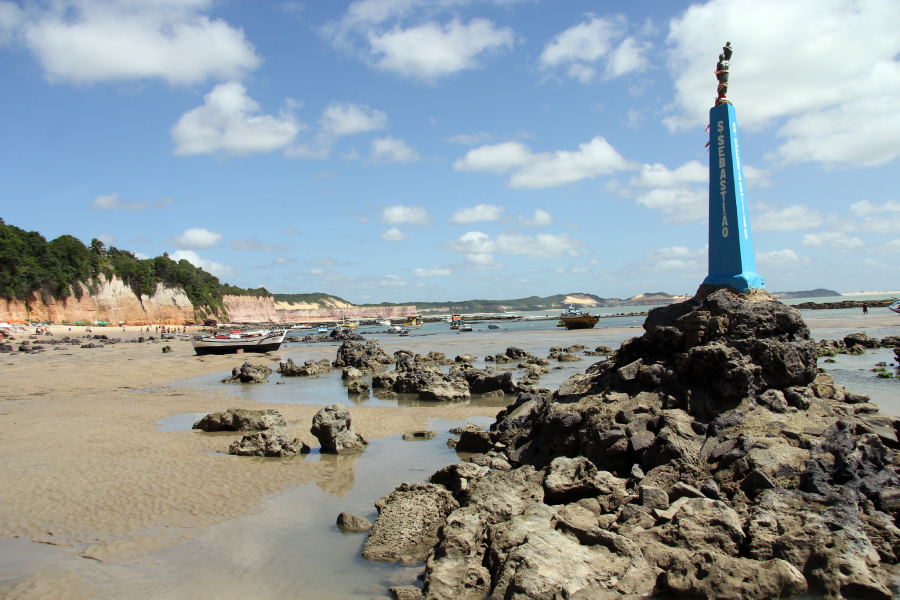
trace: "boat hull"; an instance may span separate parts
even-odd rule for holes
[[[286,335],[286,330],[268,333],[256,338],[217,338],[209,337],[191,340],[195,351],[197,355],[218,354],[228,354],[235,353],[239,350],[246,352],[262,353],[275,351],[279,349]]]
[[[567,317],[561,317],[561,320],[567,330],[578,329],[593,329],[599,320],[600,316],[581,315],[583,316]]]

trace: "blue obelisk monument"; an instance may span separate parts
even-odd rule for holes
[[[727,90],[729,61],[731,52],[730,43],[723,49],[717,69],[719,96],[714,107],[710,110],[709,215],[709,226],[708,275],[702,284],[714,286],[728,286],[742,293],[754,288],[765,289],[764,279],[757,274],[747,204],[745,184],[742,168],[738,130],[735,109],[725,97]]]

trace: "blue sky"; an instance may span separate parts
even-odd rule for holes
[[[356,302],[505,298],[579,291],[622,298],[650,290],[692,294],[706,274],[707,157],[705,128],[715,93],[715,62],[725,40],[734,46],[729,95],[737,110],[759,272],[774,292],[826,286],[841,291],[896,289],[900,248],[900,197],[895,190],[900,139],[900,4],[893,0],[713,0],[704,3],[517,0],[361,0],[354,2],[215,2],[211,0],[67,0],[24,2],[0,1],[0,194],[4,221],[52,237],[68,233],[87,241],[94,237],[145,256],[185,258],[230,283],[288,293],[326,291]]]

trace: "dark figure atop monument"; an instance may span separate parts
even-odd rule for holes
[[[719,55],[719,61],[716,67],[716,75],[718,82],[718,96],[715,102],[715,106],[728,102],[726,97],[728,87],[730,60],[733,50],[730,46],[730,42],[726,42],[726,44],[723,48],[723,53]]]

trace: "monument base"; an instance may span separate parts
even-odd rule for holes
[[[744,293],[752,289],[765,289],[765,284],[763,278],[756,273],[744,272],[736,275],[726,274],[710,274],[703,280],[703,285],[722,287],[730,287],[742,293]]]

